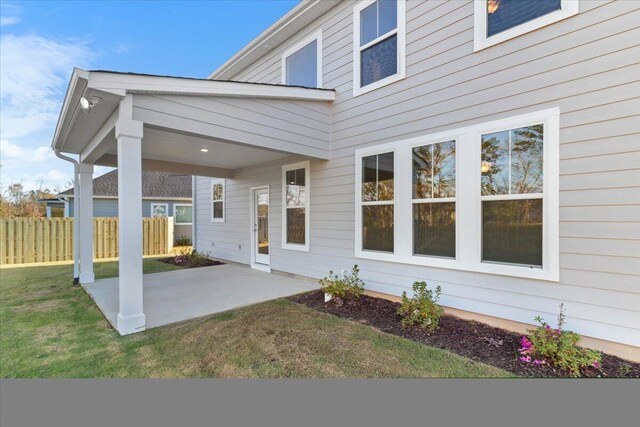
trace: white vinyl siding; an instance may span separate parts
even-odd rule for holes
[[[312,188],[310,235],[313,244],[308,253],[281,250],[281,242],[273,241],[272,269],[315,278],[359,264],[367,289],[399,296],[417,279],[443,287],[442,305],[530,324],[537,314],[554,320],[560,303],[564,303],[569,317],[567,327],[589,336],[640,346],[640,176],[640,106],[638,102],[640,66],[640,1],[580,2],[580,14],[474,54],[474,4],[470,1],[406,2],[406,79],[354,99],[353,95],[353,3],[343,1],[320,18],[307,24],[291,41],[300,40],[323,28],[323,84],[337,91],[336,101],[331,105],[332,153],[330,161],[311,161]],[[420,265],[355,258],[355,150],[452,130],[556,107],[560,108],[559,151],[559,282]],[[281,239],[281,165],[303,160],[298,157],[244,169],[227,184],[229,217],[226,224],[210,224],[209,178],[197,178],[197,248],[222,258],[249,263],[249,186],[272,184],[272,238]],[[234,76],[234,80],[281,84],[281,56],[288,44],[268,54]],[[306,115],[308,108],[282,106],[290,116]],[[457,191],[457,212],[468,197]],[[459,144],[456,156],[467,154]],[[457,167],[458,183],[464,170]]]

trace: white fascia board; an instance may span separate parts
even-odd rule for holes
[[[172,77],[123,74],[104,72],[91,72],[89,80],[89,87],[118,95],[123,93],[134,94],[157,94],[199,96],[215,96],[257,98],[289,99],[331,102],[335,100],[335,92],[331,90],[251,83],[220,81]]]

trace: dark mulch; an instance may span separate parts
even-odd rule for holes
[[[187,256],[177,256],[157,259],[161,262],[178,266],[185,268],[194,268],[212,266],[220,265],[224,265],[225,263],[216,260],[205,258],[199,258],[196,260],[191,259]]]
[[[521,335],[474,321],[469,321],[448,315],[442,316],[438,329],[430,334],[418,327],[403,327],[397,314],[399,304],[388,300],[363,295],[360,300],[338,306],[334,303],[324,304],[324,295],[322,291],[314,291],[309,293],[293,296],[291,300],[317,310],[371,326],[383,331],[431,346],[447,350],[473,360],[489,364],[523,377],[567,377],[571,375],[547,365],[536,366],[518,361]],[[582,374],[587,377],[626,378],[640,378],[640,364],[626,361],[614,356],[603,354],[601,369],[590,368]]]

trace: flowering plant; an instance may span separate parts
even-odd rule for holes
[[[563,305],[561,303],[557,329],[553,328],[538,315],[535,319],[541,326],[528,331],[530,335],[521,337],[519,353],[521,362],[541,365],[549,363],[569,372],[573,376],[579,376],[582,369],[589,367],[600,369],[601,365],[601,354],[596,351],[583,348],[578,345],[580,337],[577,333],[563,329],[566,320]]]
[[[438,303],[441,293],[441,286],[436,286],[435,290],[427,289],[427,284],[423,281],[413,283],[413,295],[410,299],[405,292],[403,292],[401,305],[397,312],[402,318],[402,325],[405,326],[416,324],[428,331],[433,331],[438,327],[439,321],[443,313],[443,309]]]

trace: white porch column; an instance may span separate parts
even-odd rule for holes
[[[46,206],[46,216],[47,218],[51,218],[52,213],[52,209],[51,206]]]
[[[118,206],[119,228],[119,311],[117,319],[117,328],[120,334],[125,335],[145,330],[145,316],[143,312],[143,286],[142,247],[143,243],[142,224],[142,188],[141,179],[142,169],[141,146],[143,134],[143,123],[121,117],[116,124],[115,133],[117,139],[118,165]]]
[[[93,172],[94,168],[92,164],[79,163],[79,199],[73,202],[78,204],[78,210],[81,218],[79,230],[80,278],[80,283],[90,283],[94,282],[93,260]]]

